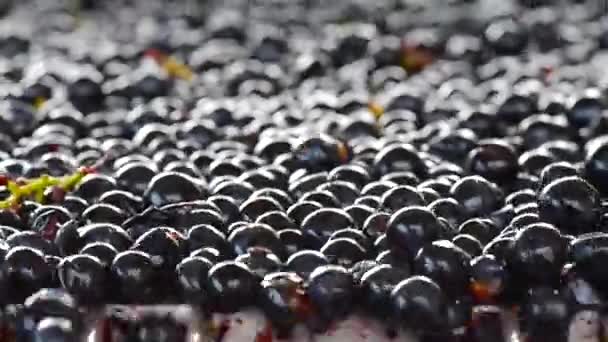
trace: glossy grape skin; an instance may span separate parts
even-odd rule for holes
[[[74,194],[86,200],[90,203],[98,198],[104,193],[110,190],[113,190],[116,186],[116,181],[111,177],[104,175],[95,174],[91,174],[84,177],[84,178],[79,184],[77,188],[75,189]]]
[[[66,319],[49,317],[42,320],[37,324],[33,335],[34,342],[50,341],[63,342],[75,342],[77,338],[78,333],[70,320]]]
[[[11,295],[9,290],[12,286],[8,271],[4,266],[0,270],[0,289],[1,293],[3,293],[0,297],[0,304],[4,305],[5,304],[10,302]],[[3,249],[0,253],[2,254],[2,259],[4,262],[5,254],[8,250],[8,246],[3,246],[7,249]]]
[[[502,340],[503,317],[518,314],[524,340],[564,340],[563,336],[543,335],[544,329],[567,331],[569,319],[581,308],[601,307],[608,294],[607,258],[608,194],[608,119],[603,61],[608,39],[603,19],[578,0],[558,4],[545,0],[514,0],[514,6],[466,0],[451,0],[439,10],[427,0],[413,6],[396,1],[341,3],[311,1],[264,4],[206,6],[196,3],[186,12],[169,5],[157,14],[147,2],[124,11],[122,6],[96,6],[73,18],[62,4],[53,4],[42,14],[37,6],[27,6],[23,19],[20,3],[0,16],[36,33],[36,37],[1,36],[0,171],[0,314],[5,303],[21,303],[39,287],[63,287],[76,299],[84,317],[90,306],[105,304],[191,304],[213,321],[214,339],[264,342],[296,338],[286,333],[294,326],[313,341],[361,341],[409,340],[410,329],[420,342]],[[125,340],[180,341],[169,319],[137,319]],[[403,279],[425,275],[441,290],[428,283],[391,297],[391,293]],[[75,185],[54,185],[39,193],[30,187],[84,173],[88,174]],[[315,271],[342,266],[343,271],[315,279]],[[103,46],[94,46],[98,33],[90,27],[103,28]],[[412,290],[430,305],[418,307]],[[273,302],[260,313],[263,297]],[[344,288],[349,301],[335,294]],[[82,0],[82,11],[95,1]]]
[[[502,194],[500,190],[492,183],[480,176],[469,176],[463,178],[452,186],[450,192],[452,197],[458,201],[464,207],[464,211],[467,217],[483,216],[498,208]]]
[[[574,272],[585,280],[590,283],[591,286],[601,294],[605,296],[608,292],[608,287],[606,287],[605,282],[608,277],[608,273],[599,265],[601,265],[608,260],[608,248],[604,247],[601,247],[596,249],[587,256],[584,257],[577,261],[572,267]]]
[[[323,242],[330,238],[331,234],[338,230],[353,227],[354,223],[351,217],[345,212],[343,210],[327,208],[323,208],[311,213],[305,218],[301,224],[301,227],[305,235],[309,236],[318,244]]]
[[[585,160],[584,171],[586,178],[592,184],[602,193],[605,194],[608,189],[608,185],[605,180],[605,173],[607,169],[606,163],[608,156],[608,144],[602,143],[590,149],[587,154]]]
[[[157,227],[150,230],[142,235],[135,241],[131,247],[131,249],[145,252],[151,256],[154,260],[154,263],[158,266],[169,270],[173,270],[186,251],[183,245],[185,240],[178,232],[171,228],[167,228]]]
[[[235,261],[245,265],[260,279],[264,278],[267,274],[279,271],[283,267],[281,260],[275,255],[264,248],[260,247],[252,247],[248,248],[248,252],[237,257]]]
[[[460,203],[454,199],[449,197],[439,199],[429,204],[428,207],[436,216],[445,218],[452,226],[457,226],[463,222],[465,216],[462,207]]]
[[[302,315],[307,313],[306,312],[304,280],[294,273],[284,272],[275,272],[265,276],[261,283],[260,298],[260,306],[279,334],[289,334],[291,330],[300,320]]]
[[[560,292],[550,288],[544,287],[533,287],[528,293],[524,301],[525,305],[522,313],[526,320],[524,323],[526,329],[531,336],[544,336],[541,338],[561,338],[567,333],[563,328],[569,324],[568,320],[570,313],[565,298]]]
[[[393,214],[389,220],[386,235],[390,248],[398,253],[407,255],[413,258],[424,244],[429,243],[438,238],[441,229],[439,220],[432,212],[425,208],[421,207],[408,207],[400,210]]]
[[[51,279],[51,270],[49,266],[46,262],[42,253],[38,250],[27,247],[18,246],[9,250],[4,259],[4,263],[3,267],[6,269],[8,278],[10,282],[10,288],[11,298],[8,300],[14,303],[20,303],[28,296],[38,290],[47,287]]]
[[[557,162],[548,165],[542,169],[540,176],[540,181],[539,188],[542,188],[552,182],[556,180],[570,176],[578,176],[579,172],[578,168],[572,164],[564,162]]]
[[[540,217],[548,222],[553,224],[565,233],[572,233],[576,234],[590,232],[594,230],[599,221],[600,210],[599,207],[599,194],[596,189],[584,180],[578,177],[574,176],[559,179],[545,186],[539,195],[538,201]]]
[[[24,231],[13,234],[8,238],[6,239],[6,243],[11,247],[20,247],[18,246],[29,247],[38,250],[47,255],[56,255],[57,253],[54,245],[40,235],[34,232],[30,231]]]
[[[139,251],[125,251],[117,254],[112,263],[111,269],[113,276],[118,283],[118,291],[117,296],[119,301],[123,303],[138,303],[140,304],[151,303],[158,300],[158,289],[159,269],[149,254]]]
[[[310,214],[315,211],[322,208],[322,207],[319,203],[311,201],[304,201],[295,203],[287,209],[287,215],[297,224],[302,224],[303,220]]]
[[[73,104],[83,112],[89,112],[97,110],[102,106],[104,95],[99,84],[89,78],[82,78],[69,85],[68,90],[68,98]]]
[[[291,255],[287,261],[285,266],[286,270],[297,273],[301,277],[304,279],[308,279],[310,274],[317,268],[321,266],[329,264],[329,261],[325,255],[318,251],[312,250],[302,250]]]
[[[204,247],[211,247],[216,248],[220,251],[231,255],[232,251],[230,245],[226,239],[225,234],[218,229],[208,224],[202,224],[200,225],[196,225],[189,229],[186,235],[188,248],[192,251]]]
[[[290,256],[301,250],[305,249],[306,245],[305,239],[301,231],[297,229],[284,229],[278,232],[279,237],[285,248],[287,255]]]
[[[77,298],[80,303],[85,304],[96,304],[103,303],[106,297],[106,291],[110,291],[109,279],[107,270],[99,259],[92,256],[82,254],[80,255],[74,255],[63,259],[58,267],[59,278],[63,287],[70,293]]]
[[[93,242],[86,245],[80,250],[80,254],[90,255],[99,259],[99,260],[106,269],[109,269],[114,259],[118,252],[113,246],[107,243],[103,242]]]
[[[593,252],[601,248],[608,247],[608,234],[601,232],[594,232],[580,235],[570,242],[569,247],[569,261],[575,262],[581,261],[590,257]]]
[[[24,310],[28,314],[36,321],[45,317],[62,317],[70,319],[76,326],[79,322],[79,313],[77,300],[63,289],[57,288],[43,288],[30,295],[23,303]]]
[[[537,285],[549,285],[554,284],[558,279],[563,266],[567,259],[567,254],[568,242],[555,227],[544,223],[537,223],[528,226],[517,233],[512,248],[509,264],[512,268],[516,281],[522,282],[528,286]]]
[[[414,260],[414,273],[426,276],[433,280],[445,290],[446,294],[453,295],[461,295],[465,293],[468,287],[468,281],[470,273],[469,264],[471,257],[465,252],[451,242],[446,240],[438,240],[422,247],[417,254]]]
[[[490,143],[482,144],[470,152],[467,158],[467,168],[472,173],[483,177],[490,181],[500,184],[507,184],[513,181],[518,171],[517,158],[515,150],[511,146],[499,141]]]
[[[339,265],[348,268],[357,262],[364,259],[368,254],[366,249],[354,239],[346,237],[337,237],[328,241],[320,250],[328,259],[333,264]]]
[[[488,243],[494,238],[498,236],[500,232],[499,229],[491,220],[487,219],[474,218],[466,221],[461,224],[458,228],[458,234],[467,234],[471,235],[476,238],[484,245]]]
[[[96,224],[92,224],[77,228],[81,243],[102,242],[107,242],[120,251],[124,251],[130,247],[132,243],[132,239],[122,227],[106,223],[100,223]]]
[[[244,264],[227,260],[226,262],[221,262],[215,265],[209,270],[207,283],[210,299],[212,302],[211,307],[220,312],[228,313],[237,311],[240,309],[254,304],[259,288],[259,283],[258,279]]]
[[[362,229],[363,233],[371,239],[376,239],[380,236],[386,232],[388,223],[390,216],[388,213],[382,212],[377,212],[377,213],[370,215],[366,220],[363,225],[361,229]]]
[[[208,296],[206,284],[209,271],[213,265],[211,261],[202,257],[192,256],[183,259],[176,267],[176,274],[178,286],[181,291],[181,298],[183,301],[199,305],[204,304],[208,301]]]
[[[485,254],[472,259],[470,263],[471,276],[470,285],[470,292],[478,303],[490,303],[494,302],[502,295],[509,283],[510,274],[504,262],[498,259],[493,254]]]
[[[415,188],[408,186],[402,186],[393,188],[383,194],[382,199],[382,207],[389,212],[393,212],[402,208],[409,206],[422,206],[425,202],[422,196],[417,192]]]
[[[281,260],[285,260],[286,253],[285,248],[281,242],[279,237],[275,230],[265,224],[249,224],[236,229],[229,234],[228,241],[232,247],[234,254],[239,255],[246,254],[249,247],[261,247],[266,248],[278,256]]]
[[[410,171],[420,177],[422,176],[426,176],[428,170],[413,147],[409,145],[394,144],[386,147],[379,152],[374,159],[374,172],[379,175],[385,175],[391,172],[398,171]]]
[[[125,190],[127,190],[137,195],[142,195],[146,189],[149,182],[155,174],[155,170],[149,166],[141,162],[135,163],[132,162],[121,167],[116,171],[115,176],[116,177],[118,186]]]
[[[349,314],[354,305],[354,299],[355,291],[352,276],[345,268],[339,266],[330,265],[319,267],[312,272],[309,277],[309,283],[307,291],[308,296],[318,315],[317,319],[323,330],[331,320],[343,319]]]
[[[148,202],[158,207],[166,204],[180,202],[196,200],[202,198],[205,190],[201,185],[196,183],[191,177],[175,172],[169,172],[156,175],[151,180],[143,195]]]
[[[395,268],[390,265],[385,264],[378,265],[365,272],[361,278],[360,283],[362,296],[364,297],[363,301],[365,309],[377,317],[391,314],[390,305],[390,298],[391,292],[398,283],[407,278],[410,274],[404,270]]]
[[[249,198],[241,204],[240,209],[241,215],[251,221],[255,221],[258,217],[267,212],[275,210],[282,211],[284,210],[281,205],[278,201],[271,197],[262,196],[262,197]]]
[[[340,142],[330,137],[324,136],[317,138],[312,138],[303,142],[294,148],[294,154],[300,166],[310,170],[327,170],[344,163],[350,158],[347,146]]]
[[[446,306],[447,305],[445,297],[440,287],[429,278],[422,276],[413,276],[401,281],[395,286],[391,293],[391,300],[393,311],[393,318],[395,322],[405,327],[421,333],[426,333],[441,332],[445,328]]]
[[[483,246],[479,240],[472,236],[467,234],[458,234],[452,238],[452,242],[458,247],[460,248],[468,254],[473,258],[481,254],[483,250]]]

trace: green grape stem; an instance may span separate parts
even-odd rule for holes
[[[95,172],[95,168],[89,167],[84,167],[71,174],[60,177],[55,177],[45,174],[39,177],[25,180],[14,181],[5,176],[0,175],[0,184],[5,184],[11,195],[6,199],[0,202],[0,209],[8,209],[18,207],[22,200],[33,196],[38,203],[44,201],[44,192],[49,188],[55,186],[66,192],[72,191],[82,180],[86,175]]]

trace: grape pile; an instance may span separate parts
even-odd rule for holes
[[[541,341],[597,342],[608,337],[608,19],[597,2],[568,0],[336,1],[300,0],[176,1],[147,0],[67,1],[25,0],[0,5],[0,218],[0,342],[116,342],[172,342],[210,340],[225,342],[432,342]]]

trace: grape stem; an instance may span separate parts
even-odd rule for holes
[[[7,209],[17,208],[24,199],[33,197],[36,202],[40,203],[44,201],[44,197],[45,191],[51,187],[56,187],[66,193],[75,189],[85,176],[89,174],[96,173],[99,168],[104,163],[112,156],[108,153],[97,161],[94,165],[81,167],[78,170],[71,174],[59,177],[56,177],[44,174],[39,177],[30,179],[23,179],[13,180],[6,175],[0,175],[0,185],[5,185],[10,193],[8,198],[0,202],[0,210]]]
[[[92,168],[82,167],[72,174],[60,177],[53,177],[45,174],[37,178],[16,181],[10,180],[5,177],[0,178],[5,181],[7,188],[11,194],[6,200],[0,201],[0,209],[8,209],[18,207],[22,200],[33,196],[38,203],[44,201],[44,193],[49,187],[56,186],[66,192],[73,190],[81,181],[86,175],[95,172]]]
[[[182,79],[187,81],[191,81],[194,77],[194,73],[192,69],[187,65],[179,61],[175,58],[160,51],[156,49],[148,49],[145,54],[148,57],[152,58],[170,77]]]

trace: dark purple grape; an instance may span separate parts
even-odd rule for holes
[[[309,275],[317,268],[321,266],[329,264],[329,261],[325,255],[320,252],[312,250],[302,250],[291,255],[287,261],[285,267],[286,270],[297,273],[301,277],[304,279],[308,279]]]
[[[203,257],[197,256],[191,256],[183,259],[176,267],[176,275],[179,288],[181,290],[180,297],[184,302],[192,303],[198,305],[207,303],[209,295],[206,286],[209,271],[213,265],[211,261]]]
[[[9,250],[4,259],[4,266],[10,283],[9,291],[11,294],[9,301],[16,304],[22,303],[25,298],[37,291],[50,285],[52,274],[51,268],[47,264],[41,251],[29,247],[21,246],[16,246]]]
[[[449,295],[460,295],[466,292],[470,273],[469,264],[471,256],[451,242],[446,240],[438,240],[422,247],[418,252],[414,260],[414,273],[426,276],[434,280]]]
[[[150,181],[143,196],[146,201],[154,206],[159,207],[168,204],[202,199],[205,193],[203,184],[184,174],[175,172],[165,172],[154,176]]]
[[[112,290],[111,289],[107,270],[102,262],[96,257],[84,254],[70,256],[63,259],[58,267],[59,278],[62,286],[82,304],[102,304],[106,297],[106,291]]]
[[[319,267],[312,272],[309,277],[309,284],[307,290],[308,296],[318,316],[317,318],[322,326],[321,328],[325,328],[329,322],[344,318],[350,313],[355,304],[355,289],[352,276],[345,268],[338,266],[328,265]]]
[[[150,255],[141,251],[125,251],[118,254],[114,259],[111,266],[112,274],[117,283],[116,293],[114,295],[122,303],[143,304],[157,302],[162,298],[158,298],[159,292],[158,290],[159,270],[158,266],[154,261]]]
[[[381,317],[391,315],[391,293],[394,287],[402,281],[410,276],[409,272],[392,266],[387,264],[382,264],[376,266],[365,272],[361,278],[360,283],[363,298],[363,302],[366,309],[377,317]]]
[[[403,280],[393,287],[390,298],[394,322],[408,329],[412,329],[418,333],[427,334],[440,333],[445,329],[447,314],[447,302],[444,294],[440,287],[430,279],[424,276],[413,276]]]
[[[220,312],[230,313],[254,304],[259,290],[259,279],[244,264],[232,261],[221,262],[213,266],[209,271],[208,276],[207,287],[212,304],[212,308]]]
[[[511,256],[509,263],[516,281],[522,282],[528,285],[550,285],[554,284],[558,281],[563,266],[567,259],[568,247],[568,243],[556,228],[546,223],[537,223],[528,226],[517,233],[512,247]]]
[[[304,286],[304,280],[295,273],[285,272],[277,272],[266,275],[261,283],[260,296],[260,307],[268,318],[272,323],[274,328],[281,334],[289,334],[291,330],[300,320],[302,315],[306,313],[306,294]]]
[[[386,235],[387,242],[391,250],[399,254],[406,255],[412,260],[422,246],[435,240],[438,238],[441,230],[441,223],[431,211],[423,207],[411,207],[404,208],[394,213],[389,220]]]
[[[251,272],[261,279],[265,277],[268,274],[275,272],[280,271],[282,267],[282,262],[277,256],[269,252],[269,250],[262,247],[249,247],[247,253],[238,256],[235,261],[243,264],[247,266]]]
[[[541,219],[553,224],[563,232],[576,234],[594,231],[596,226],[599,222],[600,212],[600,196],[596,189],[591,185],[581,178],[573,176],[559,179],[545,186],[540,193],[538,198],[539,212]]]

